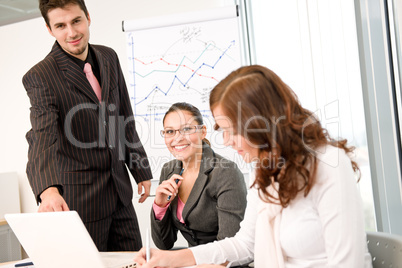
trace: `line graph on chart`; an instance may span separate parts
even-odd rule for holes
[[[161,121],[166,110],[174,103],[181,101],[189,102],[199,108],[205,117],[210,115],[209,106],[209,93],[217,83],[232,71],[241,65],[241,60],[238,36],[238,28],[234,26],[232,18],[218,21],[212,21],[136,31],[127,33],[128,64],[129,74],[127,83],[133,110],[136,120],[142,119],[146,121],[152,120]],[[226,30],[219,32],[217,28]]]

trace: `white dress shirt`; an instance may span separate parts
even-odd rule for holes
[[[349,158],[343,150],[330,146],[326,146],[316,151],[318,162],[315,184],[307,196],[302,192],[283,210],[279,230],[279,240],[285,260],[285,267],[289,268],[298,267],[314,267],[367,268],[372,267],[371,258],[367,248],[364,226],[363,208],[356,181]],[[253,188],[249,190],[247,198],[247,207],[244,219],[241,223],[239,232],[234,237],[191,248],[197,264],[208,263],[222,263],[229,261],[231,265],[246,264],[254,259],[254,254],[264,254],[265,247],[254,249],[255,231],[255,224],[257,217],[257,209],[259,202],[263,202],[258,196],[257,190]]]

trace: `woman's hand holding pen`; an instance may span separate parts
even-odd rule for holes
[[[137,264],[137,268],[142,268],[165,267],[179,267],[190,266],[195,265],[195,260],[191,250],[187,249],[177,250],[172,251],[166,250],[151,249],[150,254],[151,256],[148,262],[146,260],[146,250],[147,249],[143,248],[134,256],[134,260]]]
[[[155,249],[151,249],[151,257],[149,262],[146,261],[146,250],[147,249],[143,248],[135,255],[134,260],[137,264],[137,268],[142,268],[163,267],[169,267],[169,263],[162,261],[164,260],[168,260],[168,258],[163,258],[164,253],[163,251]]]
[[[170,202],[174,199],[178,192],[178,190],[180,186],[183,179],[183,177],[177,174],[173,174],[170,178],[170,179],[164,181],[157,187],[155,195],[155,204],[160,207],[164,207]],[[171,196],[171,198],[168,202],[168,196]],[[176,183],[177,178],[178,179],[178,183]]]

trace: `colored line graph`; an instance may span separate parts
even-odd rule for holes
[[[207,129],[207,138],[214,147],[215,151],[221,155],[226,156],[232,152],[226,151],[221,140],[221,134],[213,131],[215,122],[209,107],[209,96],[212,89],[228,74],[242,65],[242,57],[239,34],[238,18],[225,19],[157,28],[126,32],[127,58],[128,73],[125,77],[128,86],[129,96],[135,119],[137,132],[142,143],[150,159],[156,162],[155,166],[160,167],[166,162],[173,158],[166,147],[165,141],[159,133],[164,128],[163,119],[167,110],[176,102],[187,102],[197,107],[203,116],[203,122]]]
[[[169,87],[166,91],[158,87],[153,88],[146,97],[139,101],[134,103],[137,105],[148,99],[154,90],[158,90],[164,94],[167,95],[172,88],[173,84],[177,81],[184,87],[188,84],[195,75],[206,78],[213,79],[217,84],[218,80],[215,77],[203,75],[198,72],[204,67],[212,68],[213,70],[225,54],[227,50],[229,50],[233,45],[236,41],[232,41],[230,45],[215,62],[213,65],[208,65],[210,64],[203,63],[195,70],[181,62],[180,64],[176,64],[170,63],[162,58],[158,59],[168,65],[178,66],[177,69],[173,71],[154,70],[150,73],[157,72],[170,72],[175,74],[173,79]],[[181,67],[189,69],[192,73],[184,83],[175,73],[179,71]],[[133,59],[145,65],[153,64],[155,62],[145,63],[135,58]],[[136,72],[135,74],[143,78],[144,78],[151,74],[149,73],[146,75],[141,75]],[[202,56],[200,55],[194,63]],[[201,53],[204,54],[205,50]],[[184,55],[183,59],[186,57]],[[136,101],[136,99],[133,100]]]
[[[146,63],[136,58],[134,58],[134,60],[139,62],[144,65],[148,65],[156,63],[156,61],[161,61],[169,65],[177,66],[178,68],[175,70],[169,72],[178,72],[180,67],[184,67],[194,71],[191,67],[184,64],[183,63],[185,59],[189,59],[191,63],[196,64],[198,60],[202,57],[211,46],[213,46],[217,49],[215,45],[209,44],[201,54],[193,61],[186,56],[183,56],[180,62],[181,63],[174,63],[168,62],[163,58],[158,59],[155,61],[153,61]],[[231,47],[235,45],[235,40],[233,40],[228,48],[222,52],[222,55],[217,60],[214,65],[215,66],[222,57]],[[165,72],[165,70],[152,70],[152,72],[144,75],[137,73],[135,73],[143,78],[144,78],[154,72]],[[131,43],[133,44],[134,42],[132,39]]]
[[[128,78],[130,97],[135,116],[149,120],[152,116],[156,121],[160,119],[171,104],[180,101],[190,102],[206,113],[210,113],[208,105],[209,93],[216,84],[229,73],[240,65],[240,54],[238,42],[235,38],[238,34],[236,29],[226,34],[217,34],[215,25],[207,22],[200,25],[186,25],[128,33],[127,38],[129,56],[128,60],[130,77]]]

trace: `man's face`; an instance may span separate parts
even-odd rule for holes
[[[48,12],[49,26],[47,26],[49,33],[54,36],[64,51],[73,56],[82,60],[86,59],[88,53],[89,31],[90,22],[91,22],[89,14],[87,18],[84,12],[78,5],[71,4],[61,8],[57,8],[53,9]]]

